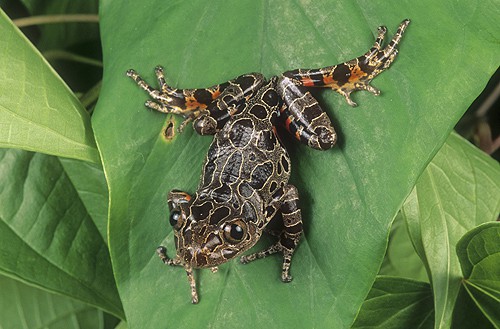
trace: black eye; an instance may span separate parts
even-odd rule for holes
[[[174,228],[178,228],[181,220],[182,215],[180,210],[172,210],[170,214],[169,222]]]
[[[229,242],[236,243],[240,242],[245,236],[246,234],[246,225],[241,221],[237,221],[232,223],[224,226],[224,236]]]

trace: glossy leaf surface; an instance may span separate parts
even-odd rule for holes
[[[117,321],[102,311],[93,307],[66,297],[56,295],[27,285],[4,276],[0,276],[0,288],[2,292],[0,299],[0,325],[2,329],[34,328],[57,329],[61,328],[70,329],[102,329],[113,328]]]
[[[2,96],[0,100],[0,147],[17,148],[71,158],[79,159],[99,163],[99,155],[96,147],[88,114],[75,96],[36,49],[12,23],[6,15],[0,9],[0,48],[2,52],[0,59],[0,89]]]
[[[400,278],[394,277],[378,276],[360,311],[352,328],[357,329],[379,328],[384,329],[414,328],[427,329],[433,328],[434,320],[434,312],[432,300],[432,292],[428,283],[421,282]]]
[[[436,328],[449,328],[462,279],[459,262],[455,250],[458,240],[469,230],[481,223],[495,220],[500,210],[500,167],[496,162],[457,135],[452,134],[445,145],[420,177],[414,189],[404,204],[403,213],[408,224],[410,234],[417,252],[426,265],[433,288],[436,313]]]
[[[0,225],[0,271],[6,275],[30,284],[92,304],[118,316],[123,316],[120,300],[116,288],[106,243],[89,214],[73,182],[66,173],[58,158],[42,154],[10,149],[0,149]]]
[[[105,72],[102,91],[93,121],[110,189],[110,246],[116,278],[130,328],[155,327],[232,327],[263,326],[296,328],[313,327],[345,328],[350,326],[370,289],[383,257],[390,223],[421,172],[444,141],[455,123],[483,87],[497,65],[498,52],[491,39],[496,24],[487,5],[480,3],[472,15],[463,15],[469,3],[423,1],[408,3],[397,1],[378,3],[370,1],[237,1],[176,1],[133,4],[107,0],[100,2]],[[198,306],[190,305],[189,288],[182,268],[166,268],[154,253],[158,244],[165,244],[173,255],[173,239],[167,218],[166,195],[169,189],[178,188],[191,192],[196,188],[203,160],[211,138],[197,136],[189,126],[170,142],[164,141],[162,129],[167,117],[144,109],[143,104],[148,97],[124,75],[127,69],[134,68],[153,84],[153,68],[159,64],[164,65],[168,82],[175,87],[188,88],[209,86],[248,72],[257,71],[269,76],[291,69],[328,66],[359,56],[372,46],[377,25],[387,24],[391,35],[402,18],[413,19],[393,67],[376,79],[373,84],[383,92],[378,98],[364,92],[353,95],[360,107],[352,110],[342,98],[328,91],[318,92],[318,98],[339,132],[340,142],[337,148],[326,152],[313,151],[293,142],[285,142],[292,157],[292,183],[299,188],[305,224],[305,236],[295,255],[292,271],[294,282],[285,285],[279,281],[280,258],[274,257],[244,266],[232,261],[220,267],[219,272],[196,271],[201,300]]]

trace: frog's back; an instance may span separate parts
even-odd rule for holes
[[[276,136],[273,125],[279,112],[279,98],[275,90],[273,80],[260,89],[247,103],[242,111],[238,114],[233,116],[225,125],[223,129],[216,134],[208,152],[204,167],[202,179],[199,190],[214,191],[215,198],[229,199],[233,193],[237,193],[241,195],[250,194],[256,191],[265,203],[269,202],[276,191],[287,183],[290,173],[289,157]]]

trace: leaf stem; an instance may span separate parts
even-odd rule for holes
[[[61,50],[50,50],[43,53],[44,57],[49,61],[54,60],[64,60],[73,61],[81,63],[99,67],[103,67],[102,61],[83,56],[72,53],[67,51]]]
[[[65,14],[63,15],[47,15],[26,17],[13,20],[14,23],[18,28],[34,25],[75,22],[82,23],[99,23],[99,18],[97,14]]]
[[[90,106],[96,102],[99,96],[102,84],[102,80],[96,84],[89,90],[84,94],[79,97],[80,101],[85,108],[87,108],[89,113],[93,113],[93,108],[89,108]]]

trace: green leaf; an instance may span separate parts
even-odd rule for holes
[[[500,168],[498,164],[482,152],[455,134],[451,134],[445,145],[432,161],[420,177],[414,189],[403,206],[403,213],[408,224],[410,235],[418,253],[426,265],[433,288],[436,313],[436,328],[449,328],[461,281],[461,273],[458,259],[455,253],[455,247],[459,239],[469,230],[481,223],[495,220],[500,208]]]
[[[2,292],[0,299],[0,327],[3,329],[36,328],[57,329],[55,328],[78,329],[114,328],[112,325],[118,321],[102,311],[90,306],[63,296],[59,296],[27,285],[6,277],[0,275],[0,288]]]
[[[88,113],[84,109],[78,100],[65,84],[35,48],[13,24],[0,9],[0,48],[4,50],[0,60],[0,88],[2,95],[0,102],[0,147],[17,148],[99,163],[99,155],[96,147]]]
[[[110,189],[109,243],[116,278],[130,328],[177,326],[196,328],[210,326],[226,327],[245,326],[346,328],[351,325],[374,280],[384,255],[390,223],[421,172],[446,139],[457,120],[478,94],[498,65],[498,48],[492,39],[497,23],[487,3],[478,3],[471,15],[462,15],[469,2],[423,0],[409,4],[396,1],[334,1],[320,0],[312,2],[268,1],[158,1],[145,4],[126,4],[113,0],[104,0],[100,7],[105,69],[102,91],[92,119]],[[186,88],[202,87],[225,81],[243,73],[258,71],[269,77],[289,69],[328,66],[359,56],[371,47],[378,24],[387,24],[391,35],[402,18],[413,19],[400,48],[400,55],[391,68],[375,80],[374,85],[383,91],[380,97],[361,92],[353,96],[361,107],[351,110],[343,98],[327,90],[319,93],[320,102],[340,133],[339,147],[325,152],[312,150],[293,142],[287,143],[293,166],[291,183],[299,188],[306,233],[294,257],[292,283],[284,284],[279,280],[280,257],[273,257],[243,266],[236,260],[221,266],[217,274],[196,270],[201,304],[191,307],[188,283],[182,269],[165,267],[155,254],[156,247],[164,242],[173,254],[173,240],[167,217],[166,194],[175,187],[194,192],[211,137],[198,137],[189,126],[168,143],[162,138],[162,128],[167,117],[144,109],[143,103],[149,97],[124,75],[127,69],[134,68],[150,83],[154,83],[153,67],[161,63],[165,68],[168,82],[175,87]]]
[[[429,281],[425,267],[414,248],[408,233],[408,228],[405,220],[400,211],[392,224],[388,245],[383,263],[378,275],[393,276],[400,277],[420,281],[427,282]]]
[[[485,329],[495,328],[491,322],[486,318],[482,312],[478,310],[477,306],[473,300],[470,297],[463,284],[460,289],[455,307],[453,311],[452,329],[474,329],[478,328]]]
[[[105,178],[102,167],[99,165],[72,159],[60,158],[59,160],[65,172],[72,184],[75,188],[88,213],[99,231],[104,241],[107,241],[107,227],[108,205],[108,192]]]
[[[107,245],[90,217],[88,212],[58,158],[42,154],[10,149],[12,150],[0,150],[0,205],[0,241],[0,271],[7,275],[50,291],[69,296],[96,306],[123,318],[123,313],[113,276]]]
[[[496,328],[500,328],[500,222],[494,222],[481,225],[466,233],[459,241],[456,247],[458,256],[464,277],[463,285],[482,313],[494,324]]]
[[[432,292],[428,283],[421,282],[395,277],[378,276],[366,299],[352,328],[355,329],[374,328],[393,329],[405,328],[409,329],[416,328],[424,329],[433,327],[434,319],[434,311],[432,299]]]

